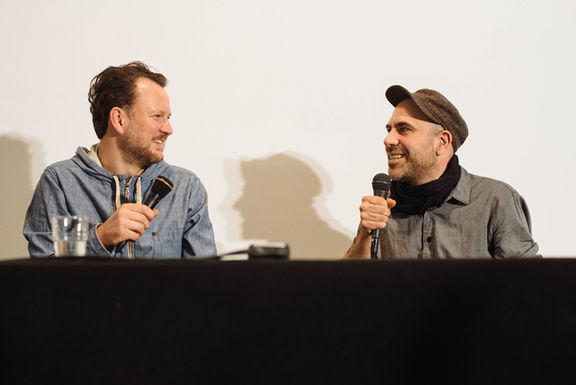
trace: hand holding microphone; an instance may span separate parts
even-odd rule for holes
[[[381,230],[385,228],[389,217],[391,213],[390,209],[395,206],[396,202],[388,197],[390,189],[391,181],[388,175],[383,173],[375,175],[372,182],[374,195],[364,196],[360,208],[361,225],[362,231],[359,231],[357,241],[349,251],[348,255],[355,255],[355,257],[368,258],[368,248],[366,244],[371,236],[371,240],[370,259],[377,259],[377,255]]]
[[[173,189],[173,184],[165,177],[160,176],[155,180],[150,192],[142,204],[128,203],[124,204],[105,222],[97,228],[98,237],[103,245],[110,250],[114,247],[115,254],[118,254],[129,240],[137,240],[144,232],[148,228],[150,223],[158,214],[158,210],[153,210],[157,203]]]
[[[377,174],[373,179],[373,183],[374,195],[366,196],[362,197],[362,203],[359,208],[360,210],[360,224],[357,235],[354,239],[353,244],[347,252],[345,258],[377,259],[379,240],[381,232],[386,226],[391,213],[390,209],[394,207],[397,203],[392,199],[388,198],[391,182],[387,174]]]
[[[173,183],[167,178],[162,176],[158,176],[155,180],[150,192],[146,199],[144,200],[143,204],[147,206],[151,209],[153,209],[161,199],[165,197],[168,193],[172,191],[173,187]],[[125,240],[116,245],[114,252],[115,255],[122,251],[128,240]]]

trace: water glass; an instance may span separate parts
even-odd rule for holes
[[[52,234],[55,252],[55,256],[85,256],[86,252],[86,245],[88,237],[89,225],[88,218],[84,216],[56,216],[52,218]]]

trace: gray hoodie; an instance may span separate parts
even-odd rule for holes
[[[55,163],[45,169],[36,187],[33,198],[27,211],[23,231],[28,243],[29,252],[32,257],[54,255],[50,221],[54,215],[79,215],[89,217],[90,229],[86,252],[87,256],[112,256],[111,252],[102,245],[96,235],[96,226],[109,218],[121,203],[132,202],[141,203],[150,190],[155,178],[162,175],[174,183],[174,189],[156,205],[160,213],[136,243],[129,242],[117,256],[165,258],[173,258],[203,256],[213,256],[217,254],[212,227],[208,212],[206,191],[199,178],[192,172],[185,169],[169,165],[164,161],[151,165],[142,174],[132,177],[121,175],[114,175],[101,167],[95,153],[78,146],[76,153],[71,159]]]

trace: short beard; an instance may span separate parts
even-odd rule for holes
[[[145,169],[156,162],[152,160],[148,150],[147,149],[135,146],[129,140],[124,146],[122,153],[123,160],[128,163],[137,166],[141,169]]]
[[[163,157],[159,159],[154,159],[149,147],[140,145],[138,138],[133,135],[135,128],[135,124],[131,123],[127,131],[128,135],[124,136],[121,143],[122,157],[125,162],[129,164],[134,165],[143,170],[155,163],[162,161]]]
[[[422,180],[427,179],[431,170],[433,170],[436,164],[436,158],[432,148],[432,152],[420,154],[415,157],[410,157],[410,153],[408,160],[403,168],[397,171],[389,170],[389,174],[392,179],[402,183],[406,183],[412,185],[417,185],[422,184]]]

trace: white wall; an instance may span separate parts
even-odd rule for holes
[[[294,257],[340,257],[355,233],[360,197],[371,192],[371,176],[387,169],[383,146],[384,126],[392,110],[383,93],[391,84],[401,84],[412,90],[426,87],[440,90],[459,108],[470,128],[470,137],[459,151],[460,161],[470,172],[503,180],[515,187],[526,199],[531,209],[534,235],[545,256],[575,256],[576,250],[572,240],[576,185],[574,168],[576,129],[573,116],[576,85],[576,3],[572,0],[541,2],[491,0],[469,5],[463,1],[304,0],[277,1],[259,0],[126,1],[0,0],[0,79],[0,137],[1,183],[0,256],[7,257],[26,256],[26,244],[21,234],[24,213],[43,168],[53,162],[72,156],[77,146],[96,143],[86,95],[91,78],[107,66],[123,64],[138,58],[168,76],[175,132],[167,144],[166,161],[194,170],[203,180],[210,194],[210,209],[220,253],[235,250],[257,240],[290,242]]]

